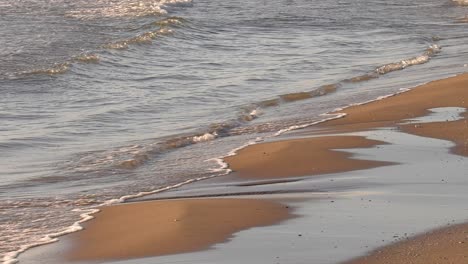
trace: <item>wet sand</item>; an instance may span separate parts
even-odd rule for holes
[[[233,233],[252,227],[275,224],[291,217],[290,209],[279,203],[264,200],[240,199],[186,199],[180,200],[143,202],[104,207],[96,216],[95,220],[86,223],[84,230],[70,235],[70,240],[77,245],[64,257],[69,261],[100,260],[109,260],[139,258],[146,256],[165,255],[207,249],[213,244],[223,242],[229,239]]]
[[[450,140],[456,144],[451,150],[454,154],[465,156],[468,156],[468,113],[465,111],[464,119],[456,121],[448,122],[435,122],[426,124],[410,125],[410,124],[401,126],[401,129],[406,132],[416,135],[440,139]]]

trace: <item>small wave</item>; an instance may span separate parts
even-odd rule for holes
[[[279,105],[280,103],[280,99],[271,99],[269,100],[261,101],[261,102],[257,104],[261,107],[267,108],[268,107],[274,107]]]
[[[131,170],[136,169],[145,164],[153,158],[172,150],[195,144],[213,140],[217,138],[229,135],[229,130],[239,125],[236,121],[229,123],[212,124],[206,132],[196,133],[189,135],[180,136],[159,140],[153,143],[120,147],[116,149],[107,151],[86,153],[81,157],[74,161],[68,163],[64,165],[64,170],[70,170],[74,172],[98,173],[104,171],[111,171],[116,169],[127,170]]]
[[[459,18],[455,21],[457,22],[460,23],[468,23],[468,15],[463,16],[465,17]]]
[[[128,43],[127,43],[124,41],[121,41],[117,42],[104,45],[103,48],[119,50],[126,49],[129,47]]]
[[[208,141],[214,140],[217,136],[217,134],[215,133],[213,134],[209,133],[205,133],[205,134],[198,136],[194,136],[193,138],[193,142],[196,143]]]
[[[158,21],[157,21],[151,24],[153,25],[161,27],[171,26],[176,25],[181,25],[185,23],[187,21],[183,18],[179,17],[169,17],[162,20]]]
[[[395,71],[402,70],[410,66],[418,65],[426,63],[434,56],[441,51],[441,47],[435,44],[433,44],[421,55],[419,56],[407,59],[398,62],[387,64],[379,67],[374,71],[377,73],[382,75],[385,74]]]
[[[149,157],[149,156],[145,154],[138,154],[134,156],[134,158],[122,161],[117,165],[121,168],[128,169],[132,169],[137,167],[141,165],[150,158]]]
[[[281,102],[285,103],[298,101],[308,99],[315,97],[327,95],[327,94],[335,92],[341,85],[340,83],[335,83],[337,84],[331,84],[322,86],[312,91],[306,92],[301,92],[285,94],[279,96],[280,98],[280,102]]]
[[[31,71],[21,72],[20,75],[33,75],[37,74],[52,75],[62,74],[66,73],[69,69],[71,65],[69,62],[63,62],[65,63],[60,63],[56,64],[49,68],[44,68],[32,70]]]
[[[286,102],[292,102],[307,99],[311,98],[312,96],[310,92],[296,92],[298,93],[293,93],[281,95],[280,96],[281,99]]]
[[[368,73],[370,74],[366,74],[359,76],[354,77],[347,79],[345,79],[344,82],[356,83],[366,81],[368,81],[372,79],[378,78],[378,74],[374,73]]]
[[[313,96],[321,96],[326,95],[330,93],[334,92],[342,85],[339,83],[335,83],[337,84],[331,84],[322,86],[315,90],[311,92]]]
[[[32,75],[57,75],[67,73],[74,63],[82,63],[91,64],[99,63],[100,59],[98,55],[93,53],[86,52],[69,58],[64,60],[64,62],[60,63],[55,63],[50,67],[46,67],[25,71],[14,73],[12,77],[18,77]]]
[[[78,172],[95,173],[117,169],[129,170],[138,168],[159,155],[166,153],[175,149],[182,148],[191,145],[214,140],[218,138],[233,135],[233,130],[259,117],[262,113],[262,109],[256,104],[246,107],[239,113],[238,117],[229,121],[211,124],[203,131],[196,133],[175,136],[163,139],[159,139],[154,142],[148,142],[144,144],[137,144],[129,146],[125,146],[111,150],[105,151],[96,151],[88,153],[84,153],[83,156],[75,158],[74,160],[65,164],[63,170],[70,170],[73,172]]]
[[[168,13],[169,8],[176,6],[189,6],[192,4],[192,0],[166,0],[156,1],[144,0],[140,1],[126,0],[97,0],[89,3],[84,7],[69,11],[64,16],[81,19],[109,18],[128,17],[158,16],[165,15]]]
[[[453,3],[457,5],[464,6],[468,6],[468,0],[452,0],[452,4]]]
[[[250,110],[248,109],[247,108],[245,112],[240,114],[240,116],[239,120],[242,122],[248,122],[253,120],[257,118],[263,113],[260,107],[253,107],[255,108]]]
[[[95,54],[82,54],[73,58],[72,60],[77,62],[86,63],[98,63],[100,60],[99,56]]]
[[[441,51],[441,47],[435,44],[433,44],[426,49],[422,55],[408,59],[403,60],[397,63],[392,63],[379,67],[374,71],[370,73],[343,80],[335,84],[326,85],[322,86],[315,90],[308,92],[301,92],[285,94],[279,96],[279,99],[273,99],[262,101],[256,105],[258,105],[265,107],[272,107],[277,106],[283,103],[293,102],[308,99],[313,97],[326,95],[334,92],[344,83],[350,82],[353,83],[367,81],[377,78],[381,75],[397,70],[401,70],[407,67],[420,64],[427,63],[430,59]],[[294,125],[279,130],[272,136],[278,136],[290,131],[300,129],[318,124],[327,121],[344,117],[347,114],[335,112],[343,109],[337,109],[331,113],[322,114],[325,118],[321,120],[304,124]],[[370,102],[383,99],[406,91],[409,89],[403,89],[397,93],[379,97],[373,100],[369,101]],[[360,104],[365,104],[369,102],[365,102]],[[233,153],[228,155],[234,155]]]
[[[154,31],[149,31],[141,34],[135,37],[104,45],[104,48],[111,49],[115,49],[119,50],[123,49],[127,49],[130,45],[135,44],[151,44],[153,40],[160,36],[164,36],[169,35],[173,33],[173,30],[172,30],[168,28],[161,28],[161,29]]]

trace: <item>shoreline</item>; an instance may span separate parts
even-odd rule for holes
[[[466,123],[467,113],[464,113],[463,119],[447,123],[437,122],[421,124],[404,123],[404,120],[424,116],[430,113],[429,109],[440,107],[461,107],[468,108],[468,100],[455,100],[451,98],[440,97],[445,91],[434,91],[424,97],[431,96],[444,99],[438,102],[432,101],[425,105],[422,110],[415,106],[403,109],[397,108],[409,101],[422,103],[423,99],[414,99],[420,95],[413,95],[424,88],[438,86],[442,82],[445,86],[447,79],[450,84],[456,84],[456,88],[450,88],[467,93],[462,84],[468,82],[468,73],[457,76],[435,81],[421,85],[404,92],[360,105],[347,107],[335,113],[347,113],[344,118],[335,119],[301,130],[290,131],[286,134],[296,134],[303,139],[287,139],[251,145],[241,149],[234,156],[226,157],[225,162],[235,164],[240,157],[246,157],[239,165],[230,166],[235,172],[236,177],[247,179],[265,179],[314,175],[366,169],[382,166],[391,166],[392,162],[356,159],[350,154],[345,149],[364,148],[372,148],[386,143],[355,136],[349,136],[345,139],[341,136],[333,135],[352,132],[367,131],[383,127],[392,127],[407,133],[428,137],[449,140],[455,143],[451,153],[463,156],[468,156],[466,134],[453,134],[460,126],[464,132],[468,131],[468,127]],[[324,158],[331,160],[329,164],[320,162],[321,168],[309,170],[291,166],[290,161],[298,156],[290,155],[294,153],[300,156],[308,156],[303,154],[320,141],[326,146],[330,144],[330,138],[335,144],[328,148],[318,148],[321,154],[332,154]],[[265,153],[265,161],[249,164],[249,155],[258,155],[260,151]],[[336,168],[336,162],[349,162],[350,166]],[[276,161],[287,157],[291,159],[285,164],[281,164]],[[392,107],[399,109],[391,114],[384,112]],[[406,96],[410,93],[410,99],[399,100],[401,96]],[[266,170],[265,168],[268,164],[277,166]],[[226,241],[226,239],[219,239],[211,244]],[[312,160],[305,160],[301,163],[307,164]],[[230,234],[244,229],[240,228],[236,231],[231,231]],[[284,150],[288,148],[292,150],[289,152]],[[125,203],[125,207],[133,203]],[[169,201],[161,201],[165,204]],[[209,246],[197,248],[203,249]],[[254,168],[249,170],[249,166]],[[99,217],[99,213],[95,216]]]
[[[421,136],[448,140],[453,142],[457,145],[454,149],[453,152],[459,155],[468,156],[468,144],[466,130],[461,136],[453,133],[444,133],[440,128],[441,122],[436,122],[436,124],[424,125],[426,128],[405,123],[400,121],[408,120],[430,114],[430,109],[448,107],[459,107],[468,109],[468,101],[466,84],[468,81],[468,73],[464,73],[456,76],[430,82],[413,88],[377,101],[373,101],[365,104],[348,107],[334,113],[346,113],[346,117],[329,121],[317,126],[331,130],[323,133],[336,133],[354,131],[362,131],[369,130],[384,126],[393,126],[406,132],[416,134]],[[454,123],[450,123],[450,126],[458,126],[467,129],[468,125],[466,119],[468,115],[466,111],[463,115],[465,120],[461,120]],[[448,95],[444,87],[450,86],[451,91]],[[425,94],[421,94],[423,89]]]

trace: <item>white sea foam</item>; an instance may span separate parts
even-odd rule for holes
[[[210,133],[206,133],[202,135],[198,136],[194,136],[193,138],[193,142],[196,143],[204,142],[213,140],[217,137],[217,133],[216,132],[212,134]]]
[[[336,108],[336,109],[332,111],[332,113],[336,113],[341,112],[345,110],[350,107],[354,106],[358,106],[368,104],[373,102],[378,101],[391,97],[396,96],[396,95],[410,91],[413,88],[400,88],[397,92],[385,95],[379,96],[377,98],[366,101],[363,102],[350,104],[346,106],[340,108]],[[426,83],[422,83],[418,85],[416,86],[419,86],[424,84]]]
[[[236,155],[238,151],[247,147],[258,143],[264,140],[262,139],[264,138],[258,137],[254,140],[249,141],[245,144],[239,147],[235,148],[230,151],[226,155],[219,157],[206,160],[204,161],[215,161],[218,165],[220,167],[212,170],[214,172],[222,172],[224,173],[219,176],[226,175],[232,172],[232,171],[233,170],[229,169],[229,165],[224,161],[224,158]]]
[[[158,1],[142,0],[137,1],[131,0],[97,0],[95,1],[86,3],[83,8],[72,10],[67,12],[65,16],[83,19],[91,19],[105,17],[138,17],[152,15],[164,15],[168,13],[168,9],[172,6],[183,6],[192,4],[192,0],[162,0]]]
[[[258,137],[253,140],[248,141],[247,143],[233,149],[225,155],[221,157],[216,158],[207,160],[208,161],[212,160],[218,163],[220,167],[218,170],[224,170],[227,174],[231,172],[228,164],[224,160],[224,158],[236,155],[241,150],[249,146],[257,144],[264,141],[266,138],[270,138],[279,136],[289,131],[300,129],[318,124],[327,121],[344,117],[346,113],[330,114],[327,113],[322,116],[333,116],[328,118],[322,119],[318,121],[301,125],[296,125],[288,127],[289,128],[282,129],[271,135],[264,137]]]
[[[31,244],[21,246],[18,250],[8,253],[3,257],[2,264],[13,264],[18,262],[17,256],[22,253],[31,248],[32,248],[52,243],[57,242],[59,237],[64,235],[82,230],[83,228],[81,224],[94,218],[92,215],[100,211],[98,209],[94,209],[84,210],[76,209],[77,211],[84,212],[80,216],[81,219],[70,226],[64,229],[63,231],[51,234],[46,235],[40,239],[36,242]]]
[[[260,107],[256,107],[256,108],[249,110],[245,110],[245,112],[241,113],[239,117],[239,120],[242,122],[248,122],[253,120],[259,117],[263,112],[261,108]]]
[[[429,47],[422,55],[415,57],[407,59],[402,60],[398,62],[392,63],[387,64],[377,68],[375,71],[376,72],[380,74],[386,74],[395,71],[404,69],[410,66],[418,65],[426,63],[436,54],[441,52],[441,48],[439,45],[433,44],[429,46]]]
[[[27,245],[21,246],[18,250],[8,253],[3,257],[2,264],[13,264],[18,262],[18,256],[22,253],[31,248],[40,246],[56,242],[59,240],[58,237],[68,234],[83,230],[81,224],[90,220],[94,218],[93,214],[99,212],[100,210],[96,208],[84,210],[80,209],[75,209],[72,211],[83,212],[80,216],[80,220],[74,223],[60,232],[55,233],[46,235],[38,241],[34,243]],[[121,197],[117,199],[112,199],[108,200],[103,203],[96,206],[96,207],[100,207],[115,204],[122,203],[130,199],[138,198],[149,195],[158,193],[183,186],[184,185],[199,181],[221,176],[226,175],[231,172],[229,169],[225,169],[225,167],[221,162],[220,164],[223,168],[218,171],[221,173],[213,175],[191,179],[169,186],[150,191],[144,192],[140,192],[135,194],[127,195]]]
[[[301,129],[315,125],[326,122],[332,120],[341,118],[347,115],[345,114],[347,113],[336,113],[338,114],[332,113],[326,113],[321,115],[322,116],[329,116],[331,115],[332,117],[322,119],[318,121],[310,123],[299,125],[294,125],[284,129],[282,129],[276,132],[273,136],[279,136],[287,132],[295,130]]]
[[[249,116],[253,119],[257,118],[258,116],[262,114],[262,112],[260,108],[256,108],[252,110],[249,114]]]

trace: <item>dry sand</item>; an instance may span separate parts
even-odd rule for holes
[[[464,264],[468,263],[468,224],[451,227],[439,230],[402,242],[377,250],[368,256],[365,256],[346,263],[344,264],[433,264],[443,263],[458,264]]]
[[[225,158],[231,169],[239,176],[245,178],[268,178],[291,177],[332,173],[363,169],[392,164],[387,162],[353,159],[351,154],[341,151],[337,151],[332,149],[343,149],[372,147],[384,143],[379,141],[371,140],[356,136],[328,136],[324,137],[309,138],[279,141],[253,145],[239,151],[237,155]]]
[[[144,202],[105,207],[96,216],[94,220],[86,223],[85,230],[70,235],[71,240],[75,246],[66,256],[68,261],[126,259],[194,251],[208,248],[214,244],[228,240],[235,232],[257,226],[270,225],[277,223],[291,217],[289,209],[281,204],[264,200],[240,199],[185,199],[183,200],[175,200]]]

